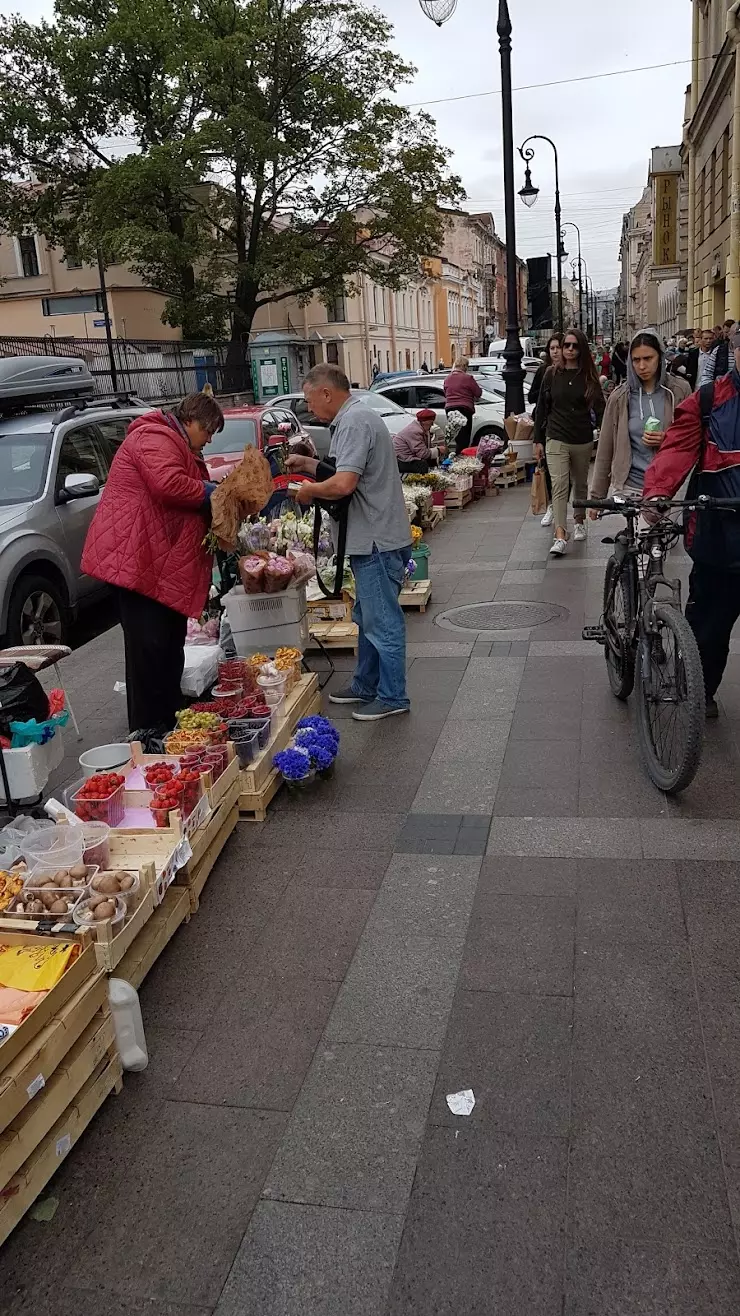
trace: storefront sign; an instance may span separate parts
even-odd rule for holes
[[[658,267],[668,267],[678,263],[678,200],[679,178],[677,174],[662,174],[655,177],[655,195],[656,199],[655,216],[653,264]]]
[[[282,392],[286,393],[290,392],[290,383],[288,358],[286,356],[282,356],[280,360]]]

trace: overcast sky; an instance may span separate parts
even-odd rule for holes
[[[550,135],[558,146],[563,217],[580,225],[584,257],[596,289],[614,286],[618,279],[618,246],[622,214],[638,200],[646,180],[651,147],[680,143],[686,86],[690,78],[691,0],[508,0],[513,24],[513,86],[527,88],[514,93],[515,147],[533,132]],[[417,0],[375,0],[395,25],[395,44],[400,53],[419,68],[414,83],[398,98],[407,104],[500,89],[496,0],[459,0],[456,14],[439,30],[423,15]],[[462,177],[470,209],[493,211],[499,233],[504,234],[500,96],[496,94],[462,101],[424,105],[436,119],[440,141],[454,152],[452,165]],[[524,258],[555,251],[553,159],[547,143],[533,143],[537,150],[531,178],[542,191],[531,212],[517,200],[517,250]],[[0,13],[22,10],[28,19],[52,15],[51,0],[0,0]],[[672,62],[676,66],[590,81],[535,88],[530,86]],[[575,231],[568,231],[567,246],[571,256],[577,250]],[[523,182],[523,166],[517,155],[517,189]]]

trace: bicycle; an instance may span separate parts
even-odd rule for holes
[[[576,507],[623,515],[627,521],[626,528],[602,542],[614,544],[614,550],[605,567],[603,617],[599,625],[583,627],[582,637],[604,645],[609,683],[616,698],[626,701],[637,684],[637,727],[642,760],[654,784],[664,793],[673,794],[685,789],[695,777],[701,759],[706,711],[703,673],[697,642],[681,607],[681,581],[665,578],[665,556],[683,534],[683,527],[666,517],[672,508],[699,513],[715,510],[740,510],[740,500],[701,497],[685,500],[657,499],[635,501],[616,496],[573,503]],[[662,519],[640,531],[635,525],[643,511],[657,512]],[[668,598],[656,593],[663,587],[668,590]]]

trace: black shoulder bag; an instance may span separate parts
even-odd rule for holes
[[[329,599],[337,599],[341,597],[344,572],[349,506],[353,495],[349,494],[339,499],[329,501],[320,499],[314,501],[313,549],[315,561],[318,563],[320,537],[322,525],[322,512],[326,511],[338,526],[338,533],[336,555],[336,568],[334,586],[331,590],[325,585],[317,568],[316,576],[319,587],[324,596]],[[319,466],[330,467],[333,474],[336,467],[332,458],[321,460]],[[322,473],[320,478],[327,479],[331,475]]]

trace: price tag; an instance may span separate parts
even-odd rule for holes
[[[38,1074],[27,1087],[27,1094],[30,1100],[40,1091],[45,1087],[45,1079],[43,1074]]]
[[[68,1153],[72,1144],[71,1134],[66,1134],[57,1140],[56,1145],[56,1154],[57,1158],[62,1158]]]
[[[180,868],[187,864],[192,857],[193,853],[189,838],[186,836],[182,838],[175,851],[176,868]]]

